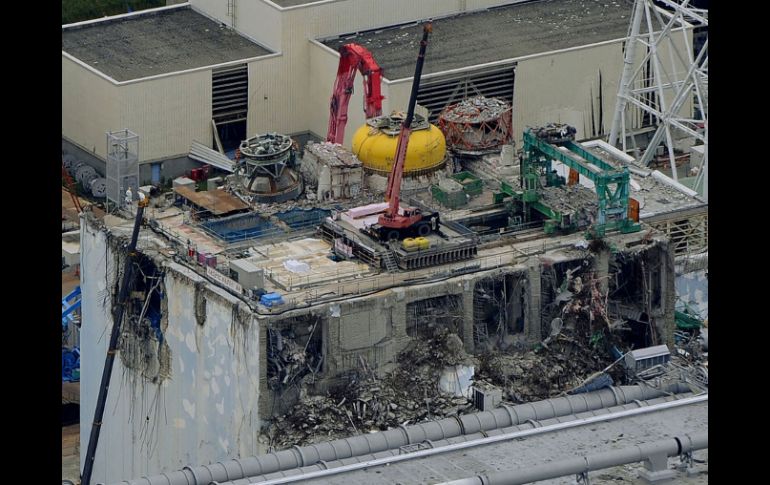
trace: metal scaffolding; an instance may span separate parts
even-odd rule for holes
[[[639,159],[640,164],[648,165],[662,141],[666,145],[673,178],[678,179],[674,150],[674,140],[689,137],[704,145],[703,162],[697,167],[696,188],[707,202],[708,136],[708,69],[707,10],[694,8],[689,0],[658,0],[659,8],[653,0],[635,0],[629,36],[625,49],[624,65],[609,142],[627,151],[628,140],[635,144],[634,131],[647,122],[656,127],[655,133]],[[691,29],[706,31],[705,41],[698,47],[691,39]],[[637,60],[637,49],[640,45],[644,51],[641,61]]]
[[[106,168],[107,190],[107,200],[122,208],[125,203],[125,194],[130,187],[134,195],[134,201],[138,198],[139,177],[138,148],[139,136],[127,129],[107,133],[107,159]]]

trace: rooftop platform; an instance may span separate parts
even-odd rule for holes
[[[145,13],[135,16],[115,18],[62,29],[62,50],[94,68],[118,81],[126,81],[156,75],[191,69],[270,54],[272,52],[223,25],[195,12],[189,6]]]
[[[633,4],[623,0],[542,0],[493,8],[434,20],[433,31],[428,47],[423,74],[428,74],[475,65],[563,49],[626,37]],[[326,45],[336,51],[343,44],[354,42],[362,45],[371,51],[384,72],[386,78],[393,80],[412,76],[421,33],[421,24],[409,24],[359,33],[344,34],[332,39],[321,40]]]
[[[210,190],[197,192],[187,187],[175,187],[173,190],[180,196],[199,207],[204,209],[217,216],[246,210],[250,207],[245,203],[236,197],[223,190]]]

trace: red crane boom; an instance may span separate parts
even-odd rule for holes
[[[330,115],[326,141],[341,144],[344,138],[345,127],[347,122],[348,103],[352,93],[356,70],[360,71],[364,78],[364,109],[367,119],[382,115],[382,109],[381,80],[382,71],[370,52],[362,46],[354,43],[349,43],[340,47],[340,61],[330,103]]]
[[[432,229],[424,222],[425,216],[419,209],[411,208],[405,208],[403,214],[399,214],[400,190],[406,155],[420,81],[429,35],[432,31],[432,22],[427,22],[423,28],[423,36],[421,42],[406,116],[402,123],[396,150],[393,168],[389,176],[385,199],[390,203],[385,213],[378,218],[378,224],[382,227],[381,231],[387,233],[387,240],[402,236],[408,231],[412,232],[416,230],[419,235],[426,235]]]
[[[66,190],[70,195],[74,206],[78,213],[84,212],[77,195],[76,185],[75,184],[65,166],[62,160],[62,177]]]

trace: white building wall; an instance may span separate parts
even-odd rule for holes
[[[212,74],[210,69],[192,72],[131,83],[120,86],[122,105],[119,110],[121,123],[120,128],[127,128],[139,136],[139,162],[150,161],[188,153],[191,141],[195,140],[211,146],[212,136],[211,118],[212,114]]]
[[[119,116],[121,103],[121,94],[116,86],[109,81],[91,71],[62,54],[62,135],[103,158],[106,156],[106,131],[121,129]]]
[[[465,10],[509,3],[501,0],[424,0],[417,2],[411,0],[344,0],[315,3],[283,9],[263,0],[235,0],[236,28],[248,37],[283,54],[271,62],[258,61],[250,66],[250,86],[249,115],[247,128],[249,135],[268,130],[289,133],[312,131],[323,138],[327,131],[329,99],[331,95],[338,58],[334,58],[334,75],[328,76],[328,64],[325,59],[312,68],[311,51],[318,49],[310,41],[316,38],[450,14]],[[231,18],[227,14],[227,0],[191,0],[192,7],[230,26]],[[348,136],[363,122],[362,101],[362,86],[360,77],[356,83],[356,91],[350,102],[350,118],[346,132],[346,145],[350,146]]]
[[[194,315],[195,284],[203,279],[172,262],[164,280],[169,307],[164,337],[171,350],[171,377],[155,384],[122,365],[120,354],[116,356],[91,483],[110,483],[179,469],[189,464],[204,464],[234,456],[250,456],[259,453],[256,439],[260,423],[258,414],[259,378],[259,328],[255,321],[241,322],[234,318],[233,307],[237,300],[220,289],[207,286],[199,296],[206,299],[206,319],[203,325],[198,324]],[[115,275],[113,254],[105,249],[106,241],[104,233],[82,224],[83,246],[81,280],[83,295],[81,343],[81,360],[86,364],[81,367],[81,471],[87,448],[111,326],[109,298],[114,282],[104,275]]]
[[[249,92],[247,126],[247,135],[252,136],[258,133],[271,132],[291,133],[299,130],[295,129],[287,113],[287,108],[291,103],[295,93],[287,89],[283,75],[283,66],[286,62],[285,55],[254,61],[248,64],[249,78]]]
[[[577,129],[576,138],[581,139],[591,136],[591,113],[593,109],[596,132],[608,133],[611,125],[623,63],[621,41],[571,51],[554,53],[518,61],[514,84],[513,115],[513,128],[516,141],[520,145],[525,127],[544,124],[550,122],[568,123]],[[601,103],[599,97],[600,75],[602,96]],[[600,109],[602,119],[600,128]]]
[[[281,11],[261,0],[235,0],[235,28],[246,36],[252,39],[276,52],[280,52],[282,48],[283,15]],[[296,31],[295,34],[301,35],[303,31]]]

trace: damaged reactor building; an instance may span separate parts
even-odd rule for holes
[[[277,483],[526,483],[611,469],[618,477],[638,475],[648,482],[695,475],[701,462],[692,455],[707,450],[708,372],[707,317],[708,208],[701,127],[660,135],[652,124],[629,134],[620,118],[646,123],[622,103],[611,123],[602,105],[614,106],[632,75],[624,64],[625,45],[639,33],[627,27],[654,2],[609,2],[602,14],[610,18],[587,49],[610,49],[619,60],[612,94],[578,113],[564,97],[553,105],[535,96],[527,103],[514,89],[534,89],[535,41],[500,47],[515,63],[492,59],[477,73],[451,63],[473,52],[447,49],[473,22],[545,22],[541,7],[553,3],[559,22],[599,22],[575,1],[469,2],[458,10],[428,2],[412,15],[422,20],[382,27],[347,31],[343,21],[312,33],[310,65],[338,75],[324,90],[322,115],[315,100],[306,102],[311,132],[298,129],[304,91],[277,117],[252,118],[273,95],[246,96],[243,118],[209,120],[192,138],[168,141],[176,152],[163,153],[157,128],[108,130],[103,165],[81,175],[99,186],[79,215],[80,460],[83,484],[178,485]],[[240,72],[211,71],[214,81],[252,86],[257,64],[281,70],[299,44],[281,29],[313,13],[338,12],[351,1],[257,1],[235,20],[243,3],[200,1],[109,21],[128,30],[150,28],[143,21],[203,23],[229,18],[210,42],[223,52],[238,46],[251,67]],[[65,60],[93,49],[83,42],[89,31],[110,36],[107,24],[99,22],[63,28]],[[63,174],[85,172],[77,158],[92,134],[63,129]],[[270,42],[256,43],[236,28],[251,8],[283,20],[262,33]],[[562,65],[580,64],[570,39],[542,38]],[[164,79],[135,79],[115,66],[116,85],[105,96]],[[606,463],[605,467],[579,467],[568,458],[579,440],[581,463]],[[560,458],[550,468],[537,451],[551,447]],[[699,102],[676,98],[676,109],[699,110]],[[194,78],[200,67],[181,64],[173,68]],[[694,26],[677,24],[688,48]],[[631,148],[664,140],[670,150]],[[682,464],[675,473],[666,460],[679,456]],[[619,125],[622,140],[604,140]],[[514,471],[504,456],[521,456]],[[564,439],[550,444],[548,432]],[[604,446],[625,435],[619,446]],[[629,425],[641,430],[629,438]]]

